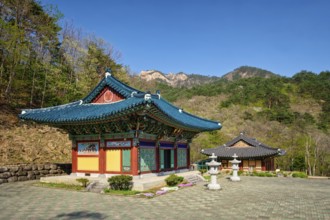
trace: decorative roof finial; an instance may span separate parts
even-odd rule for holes
[[[161,94],[160,90],[157,90],[156,93],[157,96],[158,94],[158,99],[160,99],[161,95]]]
[[[106,68],[105,73],[105,77],[108,78],[106,77],[111,76],[111,69],[110,68]]]

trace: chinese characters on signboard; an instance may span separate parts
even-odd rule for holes
[[[106,143],[106,147],[131,147],[131,141],[109,141],[107,142]]]

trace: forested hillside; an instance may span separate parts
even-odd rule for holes
[[[276,159],[279,168],[289,170],[307,170],[309,174],[321,175],[330,174],[330,138],[329,134],[330,118],[330,71],[325,71],[318,74],[312,72],[302,71],[289,78],[276,76],[270,78],[256,77],[239,79],[232,81],[221,79],[209,84],[202,85],[191,88],[174,88],[158,82],[145,82],[135,78],[130,81],[132,85],[143,90],[149,89],[160,90],[163,97],[181,107],[186,111],[222,122],[223,128],[219,131],[201,134],[193,142],[192,160],[200,159],[200,149],[214,147],[230,140],[242,131],[248,135],[257,138],[268,145],[287,150],[287,155]]]
[[[37,108],[62,104],[81,99],[98,83],[106,68],[110,68],[116,77],[132,86],[142,90],[154,92],[160,89],[162,97],[191,113],[221,122],[223,126],[222,130],[201,134],[192,141],[191,160],[195,161],[202,158],[200,149],[214,147],[230,140],[243,131],[248,136],[253,137],[270,146],[285,149],[288,154],[277,159],[278,168],[288,170],[307,170],[310,175],[330,175],[330,94],[330,71],[325,71],[317,74],[312,72],[304,71],[295,74],[290,78],[275,76],[269,71],[249,67],[240,71],[255,71],[257,75],[246,79],[238,72],[239,68],[234,71],[236,75],[232,75],[233,80],[221,78],[208,83],[185,88],[184,83],[177,87],[153,80],[147,82],[136,75],[130,76],[125,66],[117,61],[119,54],[104,40],[84,32],[67,23],[61,27],[57,24],[62,15],[53,7],[42,7],[39,3],[29,0],[0,0],[0,163],[37,162],[68,162],[72,159],[70,153],[71,147],[67,135],[59,130],[47,127],[18,121],[17,114],[24,108]]]
[[[50,6],[43,8],[36,1],[26,0],[1,0],[0,4],[0,93],[1,99],[12,105],[21,106],[42,107],[60,104],[79,99],[87,93],[100,79],[100,74],[103,74],[106,68],[111,68],[116,76],[122,80],[127,81],[125,68],[116,62],[117,53],[113,49],[110,44],[99,38],[90,34],[85,33],[71,24],[67,23],[61,28],[58,24],[58,20],[63,16],[56,9]]]

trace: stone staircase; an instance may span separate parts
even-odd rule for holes
[[[87,191],[90,192],[98,193],[102,193],[104,189],[108,187],[110,185],[106,182],[100,181],[93,181],[93,182],[89,184],[86,188]]]
[[[201,175],[195,174],[193,175],[189,175],[185,177],[185,181],[186,180],[190,183],[196,184],[200,182],[204,182],[205,180]]]

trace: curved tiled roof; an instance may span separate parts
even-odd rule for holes
[[[136,90],[122,83],[111,76],[108,76],[103,79],[89,95],[82,100],[67,104],[47,108],[35,109],[25,109],[19,116],[21,119],[34,121],[40,123],[44,123],[52,125],[91,123],[98,123],[106,120],[110,120],[114,117],[124,115],[136,110],[146,109],[146,114],[157,119],[162,119],[162,122],[173,126],[189,130],[202,131],[216,130],[221,128],[221,124],[217,122],[201,118],[188,113],[174,106],[163,99],[158,94],[153,95]],[[98,104],[91,103],[98,94],[103,90],[106,85],[110,87],[125,97],[125,99],[114,103]]]
[[[257,141],[256,139],[252,139],[247,137],[242,134],[239,135],[239,136],[225,144],[216,148],[212,148],[203,150],[202,153],[208,155],[212,155],[213,152],[216,156],[217,156],[223,159],[233,159],[233,155],[236,154],[240,159],[257,158],[284,155],[286,151],[279,149],[270,147],[262,143]],[[233,145],[240,141],[244,141],[250,146],[240,147],[234,147]]]

